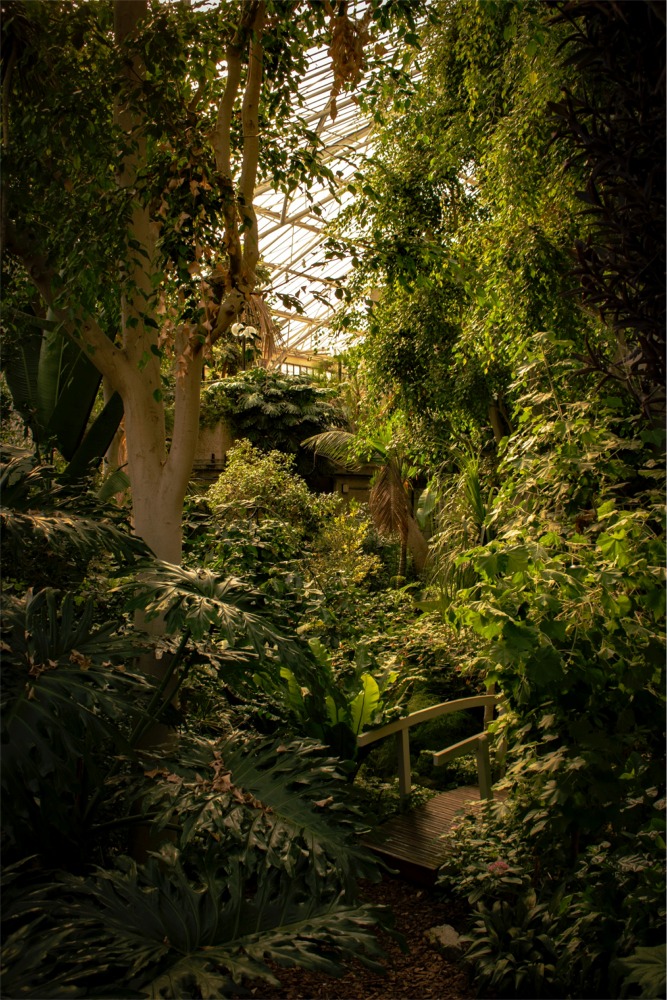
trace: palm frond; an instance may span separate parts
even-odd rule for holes
[[[411,512],[405,487],[394,463],[390,462],[379,469],[372,484],[369,496],[369,509],[375,525],[379,533],[390,537],[398,535],[403,540],[407,539],[409,517]]]
[[[333,429],[312,436],[302,441],[302,445],[313,450],[316,455],[321,455],[351,471],[356,471],[364,465],[355,455],[353,449],[355,435],[343,430]]]

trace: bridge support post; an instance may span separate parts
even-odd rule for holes
[[[402,800],[410,794],[411,790],[411,769],[409,739],[409,730],[405,728],[400,730],[396,734],[396,742],[398,762],[399,793]]]
[[[476,752],[480,795],[480,799],[493,799],[491,769],[488,737],[484,735],[478,739]]]

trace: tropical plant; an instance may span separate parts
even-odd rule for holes
[[[475,667],[504,693],[508,710],[500,724],[508,736],[512,805],[505,817],[477,828],[462,828],[453,844],[459,886],[483,903],[471,935],[471,954],[485,987],[509,996],[622,995],[625,960],[635,949],[655,946],[664,932],[664,908],[657,897],[664,875],[664,820],[660,812],[664,794],[664,537],[662,475],[654,456],[661,451],[660,434],[629,413],[628,401],[612,397],[563,402],[563,395],[573,390],[572,361],[554,361],[539,343],[521,376],[530,387],[517,411],[517,431],[506,441],[498,471],[499,491],[486,518],[496,538],[457,557],[473,574],[448,605],[444,615],[477,635]],[[610,874],[613,867],[623,872],[622,888]],[[545,372],[550,380],[550,391],[544,391]]]
[[[281,669],[280,674],[285,683],[284,690],[276,695],[284,699],[305,734],[322,740],[340,757],[350,765],[354,762],[360,763],[356,739],[366,727],[391,719],[399,714],[419,673],[401,670],[394,658],[388,658],[386,663],[377,662],[363,643],[356,645],[353,663],[336,661],[330,652],[317,638],[311,638],[309,644],[319,667],[320,690],[312,690],[299,685],[293,672],[287,666]],[[275,681],[271,690],[275,692]]]
[[[177,691],[199,660],[220,675],[278,670],[281,662],[299,670],[299,648],[261,616],[263,596],[233,579],[222,580],[209,572],[143,562],[136,578],[120,583],[120,593],[129,595],[128,610],[162,618],[169,632],[160,645],[168,667],[159,681],[133,666],[142,646],[128,624],[97,625],[94,604],[47,589],[6,600],[2,625],[3,657],[2,707],[4,838],[7,887],[3,896],[5,991],[28,996],[85,994],[182,996],[185,991],[224,996],[245,975],[276,981],[264,960],[338,971],[343,957],[353,953],[372,964],[379,950],[372,930],[381,915],[354,902],[357,877],[375,877],[374,861],[358,847],[358,818],[341,803],[342,777],[319,743],[265,742],[236,731],[227,741],[188,737],[150,754],[141,749],[150,728],[178,723],[173,704]],[[123,857],[127,836],[146,827],[163,842],[158,855],[140,864]],[[74,521],[55,541],[76,537]],[[315,691],[317,674],[302,675]],[[142,544],[130,539],[133,559]],[[218,712],[225,713],[224,697],[218,696]],[[101,525],[92,540],[104,537]]]
[[[464,443],[451,451],[450,460],[455,472],[438,471],[420,497],[417,513],[418,521],[423,524],[429,519],[433,525],[429,545],[431,555],[428,578],[430,587],[436,589],[437,597],[419,602],[424,610],[445,611],[458,591],[471,584],[471,567],[458,559],[462,552],[477,544],[483,544],[493,538],[494,529],[489,520],[495,491],[493,463],[483,463],[482,457],[472,444]]]
[[[3,368],[15,408],[31,432],[37,458],[46,458],[54,445],[67,462],[66,475],[71,478],[81,477],[100,462],[110,444],[123,416],[123,406],[118,394],[112,394],[101,411],[91,423],[91,418],[102,377],[81,347],[66,339],[53,318],[39,316],[30,304],[28,313],[5,309],[3,320]]]
[[[122,793],[132,790],[143,799],[142,813],[175,829],[177,844],[167,845],[143,866],[119,857],[114,867],[74,876],[66,871],[44,872],[22,865],[11,870],[4,895],[6,936],[4,988],[37,998],[47,987],[53,997],[70,995],[73,988],[115,995],[128,990],[132,995],[175,997],[197,990],[207,996],[224,996],[244,977],[258,977],[274,984],[278,981],[265,962],[341,972],[341,956],[353,955],[379,969],[374,957],[380,954],[372,929],[385,917],[370,907],[354,904],[351,889],[358,875],[374,876],[374,863],[353,843],[351,818],[333,798],[337,776],[331,762],[322,758],[317,746],[300,744],[287,747],[252,743],[242,750],[237,737],[232,745],[196,745],[185,757],[148,771],[138,784],[126,776]],[[35,933],[39,930],[41,962],[35,963]]]
[[[346,13],[302,2],[285,7],[268,0],[243,5],[168,5],[140,0],[118,0],[113,5],[9,3],[4,20],[5,41],[3,127],[5,197],[3,202],[5,254],[19,282],[33,286],[61,332],[82,349],[122,399],[135,528],[160,559],[181,561],[181,511],[196,446],[202,366],[211,346],[233,326],[256,284],[260,250],[253,200],[257,182],[267,182],[289,193],[319,177],[336,193],[336,177],[317,155],[320,139],[302,116],[291,113],[305,101],[300,84],[308,68],[307,50],[325,43],[342,20],[348,38],[356,39],[355,72],[343,69],[336,78],[337,91],[356,87],[364,64],[382,75],[390,64],[397,78],[404,77],[402,53],[380,54],[362,42],[370,22],[379,30],[390,30],[396,21],[414,23],[412,5],[390,7],[373,0],[364,26]],[[168,440],[162,374],[165,361],[170,363],[175,397],[173,431]],[[345,59],[348,48],[330,45],[333,60]]]
[[[323,592],[330,593],[336,586],[337,581],[348,589],[361,584],[373,585],[382,575],[385,569],[381,556],[378,552],[377,539],[371,519],[364,506],[353,500],[348,505],[324,521],[313,541],[312,549],[307,562],[307,572]]]
[[[61,598],[52,590],[29,591],[24,599],[6,596],[2,620],[3,653],[2,714],[2,785],[6,860],[38,853],[44,866],[77,866],[85,856],[99,816],[99,785],[107,757],[128,751],[127,721],[148,696],[149,684],[131,665],[141,648],[136,638],[118,629],[117,623],[95,624],[95,608],[91,600],[78,608],[71,593]]]
[[[652,981],[656,997],[665,972],[656,966],[664,930],[664,801],[657,799],[657,789],[649,790],[643,806],[652,804],[653,817],[631,841],[620,839],[614,845],[607,839],[590,846],[573,866],[564,865],[555,850],[538,851],[526,833],[523,809],[511,802],[486,806],[483,815],[469,813],[448,838],[448,857],[439,879],[448,893],[465,895],[474,909],[467,956],[482,989],[492,989],[501,996],[587,996],[598,998],[626,995],[631,982]]]
[[[641,996],[645,998],[664,995],[667,991],[665,968],[667,960],[667,947],[663,944],[650,947],[639,947],[623,963],[628,972],[624,984],[626,989],[636,984],[641,988]]]
[[[343,418],[336,403],[338,390],[307,375],[290,375],[277,370],[271,371],[258,367],[232,378],[224,379],[207,385],[202,394],[200,422],[206,427],[222,419],[228,422],[235,437],[248,440],[263,451],[276,450],[296,455],[303,439],[329,427],[342,424]]]
[[[558,3],[555,22],[566,25],[569,32],[563,43],[562,56],[577,72],[561,98],[549,105],[559,132],[574,150],[568,163],[581,169],[580,196],[591,224],[585,236],[577,242],[577,273],[586,305],[598,311],[613,333],[613,343],[607,349],[589,344],[588,359],[591,367],[630,390],[646,413],[661,418],[665,404],[665,155],[664,11],[649,2],[621,5],[609,11],[596,2]]]
[[[313,535],[328,516],[332,516],[341,503],[338,497],[312,494],[302,478],[293,472],[294,457],[274,450],[266,453],[247,441],[240,441],[229,451],[225,470],[207,493],[207,499],[216,517],[223,522],[232,522],[243,516],[258,522],[270,518],[282,521],[290,526],[299,535]]]
[[[331,429],[306,439],[303,443],[314,451],[347,468],[353,470],[368,464],[375,466],[376,470],[372,480],[369,498],[369,510],[377,531],[382,535],[399,537],[401,545],[401,559],[398,571],[399,578],[405,578],[407,549],[411,552],[416,570],[419,574],[424,568],[428,552],[428,545],[413,514],[410,483],[418,471],[411,462],[409,456],[399,442],[395,440],[390,426],[382,429],[371,441],[360,441],[352,432]]]
[[[23,451],[3,461],[0,467],[0,488],[2,496],[0,515],[3,537],[3,581],[6,588],[15,585],[22,593],[29,584],[35,588],[51,585],[67,588],[79,585],[91,561],[108,554],[115,563],[130,565],[147,556],[149,551],[141,540],[130,535],[123,512],[103,501],[101,492],[86,480],[72,481],[69,475],[59,475],[53,467],[38,463],[34,455]]]
[[[511,385],[529,330],[553,330],[575,342],[583,353],[587,334],[595,344],[600,334],[578,309],[568,274],[571,248],[587,223],[577,216],[577,171],[564,176],[560,167],[571,150],[563,139],[554,140],[546,106],[575,75],[557,56],[567,30],[549,23],[551,9],[542,4],[445,3],[437,4],[438,20],[423,29],[423,79],[407,109],[389,108],[380,126],[374,160],[353,185],[356,199],[339,218],[331,251],[358,261],[349,286],[353,312],[349,322],[366,333],[360,350],[373,395],[385,412],[403,412],[415,447],[433,453],[438,465],[448,458],[448,442],[472,433],[499,443],[512,427]]]
[[[370,907],[318,902],[313,897],[303,896],[293,883],[266,878],[259,890],[251,894],[240,877],[225,870],[198,870],[195,880],[184,872],[176,854],[166,849],[141,870],[129,864],[86,880],[64,876],[35,890],[9,914],[18,928],[6,940],[5,988],[37,999],[47,989],[52,997],[72,996],[72,990],[96,991],[98,995],[178,998],[192,994],[221,999],[240,987],[243,979],[257,979],[274,986],[280,983],[267,962],[289,967],[294,965],[338,975],[342,973],[341,955],[351,955],[377,972],[383,971],[374,928],[383,917]],[[29,922],[19,922],[29,904],[31,911]]]

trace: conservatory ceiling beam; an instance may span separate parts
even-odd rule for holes
[[[270,312],[274,315],[294,322],[303,324],[309,327],[308,333],[312,332],[310,328],[314,326],[319,326],[322,322],[321,320],[308,317],[302,314],[291,313],[285,310],[283,310],[272,308]]]
[[[326,327],[336,315],[336,311],[332,311],[330,315],[323,319],[315,323],[314,327],[303,332],[293,340],[288,342],[282,347],[282,351],[289,352],[298,348],[298,346],[310,337],[319,329]],[[351,330],[347,332],[354,336],[359,336],[361,331]],[[323,357],[327,356],[325,351],[319,352]]]
[[[315,115],[303,120],[305,124],[318,118],[316,129],[316,136],[320,135],[327,119],[331,102],[330,98],[323,112],[319,112]],[[288,192],[284,198],[280,221],[284,224],[287,220],[287,215],[291,197]],[[316,143],[311,144],[311,152],[316,153]]]
[[[275,210],[259,207],[255,207],[256,214],[265,217],[273,219],[279,222],[279,226],[273,228],[262,234],[262,239],[281,228],[285,224],[295,225],[303,229],[308,230],[321,235],[323,226],[321,224],[318,226],[313,223],[304,222],[293,219],[288,219],[281,222],[281,214]]]
[[[301,252],[293,256],[286,265],[276,265],[278,269],[274,272],[274,279],[281,276],[292,266],[304,258],[314,249],[312,244],[310,244],[302,249]],[[315,276],[313,280],[318,280]]]
[[[267,237],[283,229],[287,226],[292,226],[310,231],[315,233],[320,237],[323,235],[324,223],[318,216],[312,215],[310,209],[306,209],[297,215],[282,220],[278,217],[278,213],[275,212],[269,217],[276,218],[277,224],[261,234],[261,239],[265,242]],[[301,221],[308,218],[308,222]]]
[[[261,233],[262,241],[285,226],[294,226],[315,232],[320,236],[326,224],[321,218],[314,214],[311,206],[294,215],[284,218],[277,211],[258,207],[256,213],[276,220],[279,224]],[[338,198],[336,194],[329,193],[315,203],[321,207]],[[311,219],[309,223],[301,222],[306,218]]]
[[[288,267],[282,269],[281,273],[288,274],[295,277],[330,285],[334,287],[339,287],[341,282],[340,279],[336,279],[325,277],[314,277],[313,275],[303,271],[298,271]],[[273,271],[277,271],[280,265],[263,261],[263,264]]]
[[[344,150],[348,150],[353,153],[358,151],[358,146],[362,140],[369,136],[373,128],[373,123],[369,123],[348,134],[343,137],[338,138],[335,142],[330,145],[325,145],[321,155],[318,159],[321,164],[326,164],[340,152]],[[260,184],[255,188],[255,198],[274,190],[270,182],[267,181]]]

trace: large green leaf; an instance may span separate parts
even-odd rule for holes
[[[298,876],[312,893],[344,889],[351,891],[358,877],[377,878],[377,862],[360,846],[357,836],[363,827],[356,813],[344,803],[345,784],[335,760],[322,756],[322,746],[312,741],[297,741],[288,745],[241,735],[217,745],[200,740],[182,740],[178,759],[166,760],[145,774],[148,780],[134,792],[154,816],[157,826],[172,824],[177,809],[180,823],[179,842],[185,851],[195,844],[201,853],[206,842],[216,850],[224,847],[231,868],[241,861],[249,872],[281,871],[293,878]]]
[[[65,473],[65,477],[75,479],[85,475],[91,466],[95,465],[106,452],[110,445],[122,419],[124,410],[122,400],[118,393],[114,393],[103,408],[81,440],[72,456]]]
[[[352,702],[350,708],[352,730],[358,736],[364,727],[373,721],[381,702],[380,688],[372,675],[365,673],[361,675],[362,688]]]
[[[626,986],[630,984],[637,984],[641,990],[640,997],[649,999],[664,996],[666,989],[666,972],[667,948],[664,943],[651,947],[639,947],[627,958],[623,960],[623,965],[630,971],[625,980]]]
[[[42,336],[36,317],[26,317],[27,321],[24,334],[17,342],[12,344],[9,350],[4,349],[3,369],[15,408],[29,426],[33,429],[33,433],[38,433],[38,408],[37,387]]]
[[[128,610],[142,610],[149,619],[164,615],[167,631],[178,632],[188,629],[196,639],[205,637],[213,627],[226,641],[230,648],[250,644],[259,655],[264,655],[267,647],[279,644],[289,646],[291,641],[281,636],[262,612],[265,601],[264,595],[239,578],[221,576],[207,569],[191,569],[155,560],[143,569],[138,579],[122,587],[129,592]]]
[[[4,361],[4,368],[15,407],[30,427],[36,444],[40,449],[54,442],[65,459],[71,461],[77,457],[70,474],[81,474],[87,464],[99,459],[105,452],[122,417],[122,405],[118,397],[114,397],[92,427],[92,437],[85,434],[101,381],[101,375],[84,351],[64,335],[55,321],[21,313],[25,333],[13,343]],[[80,449],[85,436],[85,447]]]
[[[343,430],[334,429],[311,436],[301,443],[314,451],[316,455],[321,455],[351,471],[357,471],[363,464],[354,454],[353,447],[356,435]]]
[[[87,996],[178,998],[195,995],[224,999],[243,978],[258,978],[274,985],[277,981],[267,962],[311,969],[335,975],[343,974],[343,960],[352,956],[377,972],[385,971],[378,959],[383,955],[373,930],[388,923],[386,912],[364,905],[350,905],[339,899],[325,900],[304,892],[299,882],[267,877],[255,888],[238,869],[235,875],[208,865],[186,875],[176,853],[167,849],[141,869],[127,861],[119,870],[103,871],[89,879],[65,876],[45,887],[36,887],[6,905],[8,916],[24,925],[7,939],[3,984],[6,996],[44,997]]]
[[[2,772],[4,844],[11,849],[33,849],[50,858],[66,845],[80,844],[90,817],[86,802],[100,784],[99,770],[101,755],[128,751],[127,721],[151,692],[149,681],[133,672],[130,665],[140,649],[139,642],[119,632],[115,623],[97,626],[92,600],[78,607],[70,593],[60,601],[55,591],[43,590],[34,595],[30,591],[23,600],[7,597],[3,609],[2,632],[3,651],[1,712],[3,749]]]

